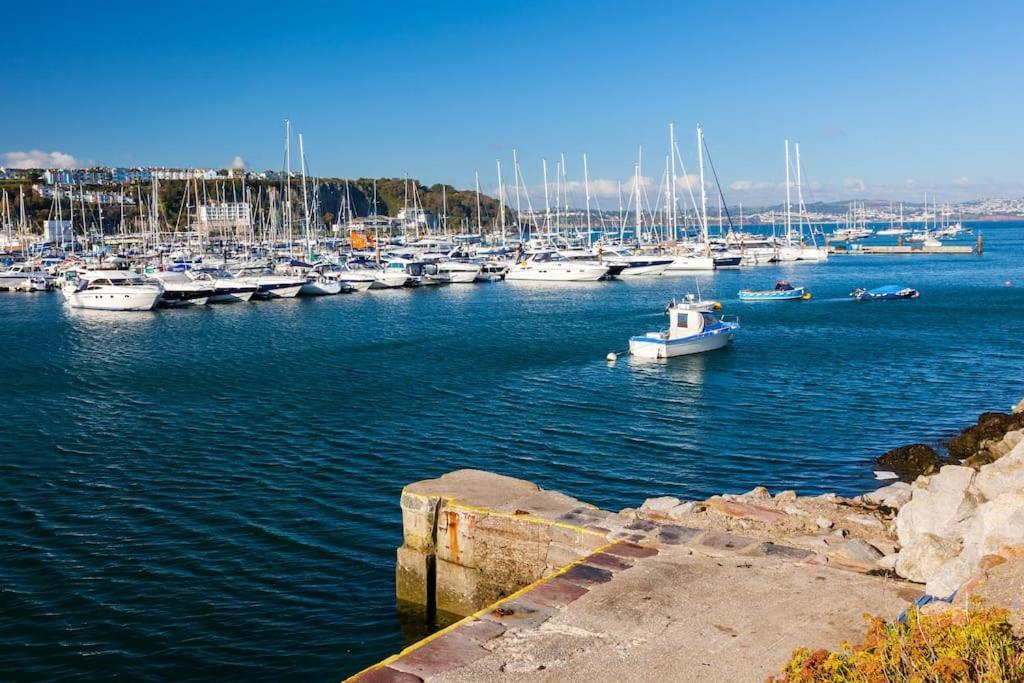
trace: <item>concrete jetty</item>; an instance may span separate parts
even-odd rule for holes
[[[837,647],[845,640],[856,640],[864,631],[864,613],[894,618],[923,591],[877,568],[879,558],[891,550],[891,509],[832,496],[801,498],[788,491],[772,496],[760,488],[742,496],[722,496],[699,503],[684,503],[672,498],[649,499],[641,508],[612,513],[529,482],[475,470],[462,470],[405,487],[401,500],[404,540],[397,557],[396,589],[399,599],[465,618],[349,679],[353,681],[598,680],[761,680],[781,669],[794,647]]]

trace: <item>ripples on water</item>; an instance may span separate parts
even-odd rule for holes
[[[872,486],[871,457],[909,440],[938,443],[983,409],[1003,409],[1024,391],[1019,341],[1024,330],[1021,227],[986,227],[990,252],[984,257],[837,257],[830,264],[724,272],[700,280],[703,294],[720,297],[745,326],[729,350],[662,363],[602,360],[608,351],[624,349],[629,335],[661,327],[664,303],[694,287],[693,277],[554,287],[508,283],[132,314],[69,311],[57,295],[0,295],[4,405],[0,436],[0,655],[8,676],[39,678],[302,678],[333,681],[398,649],[402,643],[393,601],[393,553],[400,540],[399,491],[408,482],[467,466],[523,477],[615,510],[663,493],[691,498],[754,487],[856,493]],[[739,304],[734,293],[743,286],[769,286],[780,276],[811,287],[813,301],[793,304]],[[923,290],[920,301],[856,305],[845,296],[856,286],[903,282]]]

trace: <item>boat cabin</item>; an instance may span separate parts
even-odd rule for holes
[[[718,321],[711,312],[696,307],[674,304],[670,304],[667,310],[669,317],[668,339],[674,339],[694,336],[704,331],[708,327],[715,325]]]

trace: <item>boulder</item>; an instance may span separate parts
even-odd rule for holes
[[[880,466],[906,477],[912,478],[921,475],[927,475],[938,471],[941,461],[937,451],[924,444],[912,444],[895,448],[878,457],[875,462]]]
[[[782,491],[775,495],[775,500],[779,502],[792,502],[796,501],[797,495],[795,491],[791,490]]]
[[[908,543],[904,544],[895,565],[895,570],[900,576],[923,584],[944,565],[959,555],[961,548],[961,542],[948,539],[929,533],[924,533],[917,536]]]
[[[769,490],[763,486],[758,486],[743,495],[744,498],[763,499],[767,499],[771,498]]]
[[[911,493],[912,489],[911,485],[905,482],[896,482],[892,484],[878,489],[862,496],[863,501],[871,504],[889,507],[898,510],[911,499]]]
[[[960,466],[944,466],[937,475],[917,480],[913,487],[911,500],[900,509],[896,519],[896,529],[901,544],[908,545],[920,534],[932,534],[946,538],[961,539],[966,525],[978,507],[978,495],[969,490],[977,473],[972,468]]]
[[[973,560],[978,561],[986,554],[998,553],[1002,547],[1024,544],[1024,489],[1004,494],[979,506],[973,523],[967,533],[968,547],[972,552]]]
[[[950,455],[958,459],[965,459],[977,453],[981,448],[982,442],[989,439],[1002,439],[1008,431],[1024,427],[1024,413],[1010,414],[994,412],[986,412],[979,417],[976,425],[967,428],[962,431],[950,441],[949,446]]]
[[[641,513],[647,513],[656,515],[665,513],[680,504],[680,499],[669,496],[664,496],[646,499],[640,509]]]
[[[975,487],[987,500],[993,500],[1006,492],[1019,492],[1024,491],[1024,441],[1019,441],[1011,451],[995,462],[981,468],[975,480]]]
[[[854,538],[847,540],[830,552],[830,557],[839,560],[842,564],[867,571],[877,568],[877,563],[884,555],[873,546],[862,540]]]
[[[976,569],[976,562],[964,556],[958,556],[948,561],[928,577],[925,589],[927,594],[942,598],[947,598],[955,592],[969,579]]]
[[[1012,409],[1013,415],[1024,414],[1024,399],[1020,400]]]

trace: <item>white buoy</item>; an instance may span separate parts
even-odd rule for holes
[[[609,352],[606,357],[606,360],[611,363],[616,361],[617,359],[617,354],[613,352]]]

